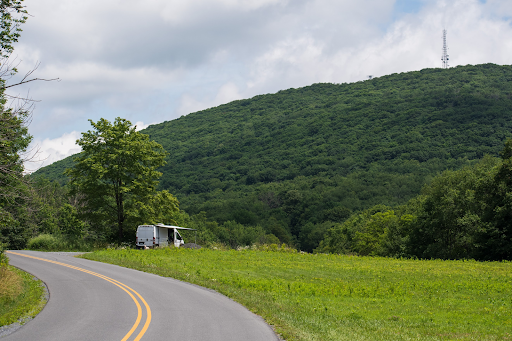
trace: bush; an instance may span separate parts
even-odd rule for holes
[[[30,239],[27,244],[28,248],[33,250],[52,251],[58,250],[62,248],[63,244],[61,240],[57,237],[53,235],[49,234],[42,234],[38,236]]]
[[[27,244],[27,248],[32,250],[49,251],[79,251],[86,252],[98,249],[107,248],[108,244],[101,240],[88,240],[84,238],[73,237],[61,235],[42,234],[29,240]],[[131,244],[124,243],[120,246],[126,246]]]
[[[5,248],[5,244],[1,243],[0,244],[0,268],[4,266],[8,265],[8,260],[9,260],[7,256],[6,256],[4,252]]]

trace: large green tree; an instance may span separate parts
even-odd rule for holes
[[[446,171],[433,179],[431,183],[425,186],[423,190],[424,200],[422,204],[422,212],[419,213],[416,228],[411,231],[411,253],[421,258],[437,258],[450,259],[473,258],[481,246],[476,240],[477,236],[481,233],[486,234],[489,225],[495,218],[491,216],[485,217],[484,212],[488,211],[493,200],[495,184],[494,175],[498,168],[499,159],[486,157],[478,163],[455,171]]]
[[[23,154],[31,140],[26,124],[30,117],[30,111],[23,106],[12,108],[7,105],[7,96],[4,92],[7,87],[6,81],[18,71],[9,62],[9,58],[13,50],[13,44],[18,41],[21,30],[20,25],[25,22],[27,13],[22,4],[22,0],[1,0],[0,5],[0,243],[4,242],[11,248],[18,248],[24,246],[24,239],[20,238],[21,234],[19,223],[17,219],[28,193],[23,174]]]
[[[78,194],[81,199],[82,211],[96,228],[103,228],[112,237],[117,234],[118,242],[125,241],[125,232],[128,224],[134,225],[143,222],[147,217],[146,210],[156,195],[156,187],[161,174],[157,168],[165,164],[166,153],[161,145],[150,140],[148,136],[136,131],[129,120],[116,118],[114,124],[103,118],[96,122],[89,120],[94,129],[83,133],[81,138],[77,142],[83,150],[75,159],[74,167],[66,170],[66,174],[71,178],[72,194]]]
[[[0,93],[0,190],[0,200],[1,206],[9,205],[13,205],[15,201],[23,191],[22,185],[23,159],[21,153],[26,150],[31,139],[26,126],[24,123],[29,114],[25,111],[17,111],[11,108],[5,108],[6,99]]]
[[[501,154],[502,162],[496,170],[493,185],[487,192],[489,193],[487,202],[482,219],[486,222],[486,229],[477,234],[476,241],[479,247],[476,255],[479,259],[488,260],[512,260],[512,139],[508,139]]]
[[[17,109],[8,107],[6,96],[4,92],[6,87],[6,80],[16,73],[16,69],[11,67],[9,63],[9,57],[13,51],[13,44],[17,42],[21,31],[20,25],[26,21],[26,11],[21,4],[23,0],[1,0],[0,3],[0,210],[7,205],[13,205],[12,201],[20,195],[20,184],[22,177],[23,165],[23,161],[20,155],[27,147],[31,139],[25,124],[29,116],[29,111],[19,108]]]

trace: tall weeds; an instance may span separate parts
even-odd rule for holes
[[[6,300],[13,300],[21,293],[22,289],[22,280],[14,271],[10,270],[8,266],[3,263],[0,267],[0,302],[4,302]]]
[[[4,244],[0,243],[0,302],[2,302],[7,299],[7,300],[11,300],[15,298],[22,290],[21,279],[16,273],[9,269],[8,264],[8,259],[4,252]]]

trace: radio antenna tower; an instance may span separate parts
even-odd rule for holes
[[[449,56],[447,53],[448,48],[447,47],[446,40],[446,36],[447,32],[445,28],[443,31],[443,52],[442,59],[441,59],[443,64],[442,68],[446,69],[449,68],[448,62],[449,60]]]

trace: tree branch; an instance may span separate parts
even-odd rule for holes
[[[36,78],[25,81],[22,81],[18,83],[13,84],[8,86],[2,87],[0,87],[0,91],[12,87],[27,83],[34,81],[40,80],[41,81],[60,81],[60,78],[48,79]]]

